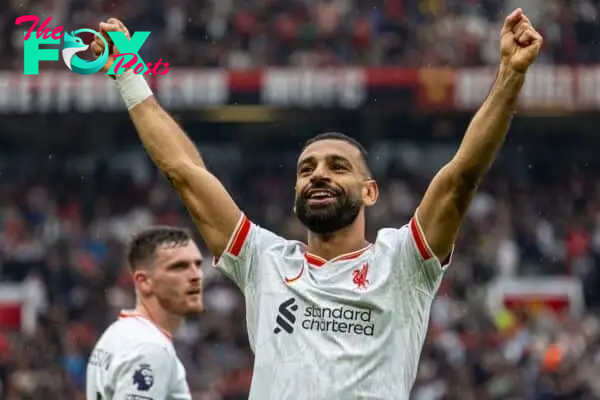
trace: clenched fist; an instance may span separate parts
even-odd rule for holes
[[[543,41],[542,37],[533,27],[528,17],[524,14],[522,9],[518,8],[511,13],[505,20],[501,33],[501,60],[502,64],[509,67],[518,72],[524,73],[535,59],[540,50]]]
[[[99,32],[105,39],[109,47],[109,56],[106,63],[101,71],[106,74],[110,69],[115,60],[114,56],[119,54],[119,50],[108,34],[108,32],[123,32],[128,39],[132,39],[128,30],[122,22],[115,18],[111,18],[106,21],[99,24]],[[92,51],[95,57],[99,57],[104,50],[105,46],[101,39],[95,36],[95,39],[91,46]]]

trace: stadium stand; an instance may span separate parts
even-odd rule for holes
[[[0,399],[83,399],[85,364],[99,332],[115,318],[118,309],[131,306],[133,291],[122,257],[122,245],[134,230],[154,222],[190,226],[189,218],[170,186],[149,163],[120,104],[105,112],[100,105],[85,114],[74,105],[44,113],[41,106],[8,105],[17,91],[4,85],[8,77],[23,76],[22,29],[13,24],[20,15],[52,16],[52,26],[93,29],[101,19],[113,14],[125,20],[134,31],[148,30],[152,33],[141,54],[143,58],[168,60],[174,67],[189,71],[219,68],[228,70],[236,83],[270,67],[366,68],[368,84],[358,98],[341,96],[334,111],[313,104],[272,115],[278,107],[253,107],[266,96],[232,91],[222,114],[198,113],[205,103],[179,102],[178,117],[202,150],[208,164],[254,221],[292,238],[303,239],[303,229],[291,214],[295,156],[305,136],[336,127],[366,143],[383,195],[369,214],[369,233],[381,226],[406,224],[433,173],[454,151],[474,106],[487,93],[489,80],[464,75],[468,69],[497,63],[497,30],[502,17],[516,2],[508,0],[353,0],[180,0],[91,1],[69,0],[13,0],[0,3],[0,83],[9,96],[0,94],[0,338]],[[546,38],[539,62],[541,84],[526,89],[529,112],[518,118],[505,150],[475,199],[457,245],[455,259],[432,310],[432,323],[413,395],[415,399],[600,399],[600,317],[598,313],[600,274],[600,179],[595,124],[600,88],[594,64],[600,59],[599,1],[526,0],[521,3]],[[188,321],[175,340],[196,400],[246,400],[254,361],[246,336],[243,299],[231,283],[206,266],[206,313]],[[375,68],[398,68],[390,90]],[[586,91],[575,82],[584,82],[584,73],[594,74]],[[64,68],[63,63],[43,63],[44,70]],[[235,122],[255,117],[261,121],[241,125]],[[449,66],[453,72],[447,83],[442,74]]]

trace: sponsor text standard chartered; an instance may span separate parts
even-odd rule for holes
[[[343,307],[343,306],[331,308],[327,307],[322,308],[317,306],[312,305],[305,308],[301,322],[301,327],[306,330],[337,332],[368,336],[373,336],[374,332],[374,324],[372,321],[372,310],[368,310]]]

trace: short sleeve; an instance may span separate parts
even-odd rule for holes
[[[427,242],[415,214],[408,224],[398,229],[388,229],[382,230],[381,239],[385,241],[389,246],[394,258],[400,269],[400,273],[402,282],[429,294],[434,295],[437,291],[446,268],[451,264],[452,254],[442,263],[431,250]]]
[[[244,292],[252,279],[252,276],[256,276],[257,272],[255,268],[261,253],[265,252],[271,247],[275,245],[283,239],[269,231],[260,227],[249,220],[246,215],[242,213],[236,227],[229,240],[229,242],[225,250],[218,259],[214,259],[214,266],[220,270],[228,277]]]
[[[437,274],[442,273],[451,263],[454,250],[454,244],[448,257],[441,262],[434,254],[429,245],[423,233],[422,229],[415,213],[415,214],[411,219],[408,225],[409,228],[412,246],[419,263],[422,265],[429,266],[432,273]]]
[[[114,400],[163,400],[168,397],[170,385],[173,379],[173,370],[175,366],[175,361],[166,348],[159,345],[150,343],[135,346],[123,356],[118,358],[112,368],[112,379],[114,386]]]

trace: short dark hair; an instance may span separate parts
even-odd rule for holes
[[[370,168],[368,160],[368,152],[364,146],[359,142],[355,139],[345,134],[338,132],[325,132],[317,135],[307,140],[303,146],[303,150],[310,145],[316,142],[324,140],[339,140],[344,141],[350,144],[359,150],[361,157],[368,174],[370,174]]]
[[[184,228],[168,226],[153,226],[139,232],[133,236],[129,243],[127,251],[127,259],[130,270],[135,271],[145,264],[151,261],[155,255],[157,248],[164,245],[181,246],[187,245],[192,239],[190,232]]]

